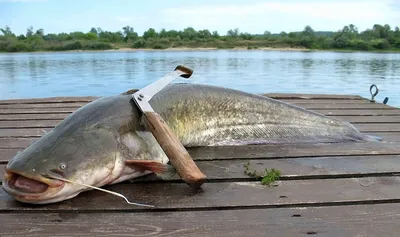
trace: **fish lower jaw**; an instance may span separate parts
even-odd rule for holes
[[[45,192],[39,193],[28,193],[19,191],[10,187],[7,183],[3,183],[3,189],[10,195],[17,200],[21,202],[28,203],[37,204],[42,203],[46,203],[53,198],[55,194],[59,192],[63,187],[61,186],[57,188],[50,188],[49,186]]]
[[[28,203],[38,203],[52,198],[59,192],[64,188],[65,183],[63,182],[58,183],[56,187],[52,187],[47,184],[40,181],[40,179],[31,179],[15,173],[11,172],[7,172],[3,178],[2,187],[4,191],[17,200],[21,202]],[[32,182],[40,183],[41,187],[37,190],[33,190],[33,191],[23,187],[19,187],[16,183],[21,177]]]
[[[68,196],[55,196],[57,197],[52,196],[42,199],[43,198],[35,199],[31,199],[21,198],[17,196],[14,197],[16,200],[24,203],[35,204],[35,205],[48,204],[64,201],[71,199],[75,197],[81,193],[79,192],[75,193],[74,193]]]

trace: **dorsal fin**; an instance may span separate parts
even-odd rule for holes
[[[140,89],[131,89],[121,94],[122,95],[129,95],[134,93],[138,91]]]

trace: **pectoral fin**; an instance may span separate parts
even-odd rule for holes
[[[163,179],[168,179],[172,177],[176,172],[174,167],[160,162],[147,160],[127,160],[126,159],[125,164],[130,167],[141,171],[142,172],[147,171],[151,171],[153,172]]]

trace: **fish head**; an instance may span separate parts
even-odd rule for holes
[[[84,127],[78,126],[66,129],[56,128],[46,134],[23,151],[10,160],[6,167],[6,172],[3,178],[3,189],[17,200],[21,202],[39,204],[51,203],[68,199],[75,197],[81,192],[90,189],[86,186],[64,181],[67,180],[72,180],[78,183],[95,186],[101,186],[116,178],[122,171],[122,167],[118,159],[118,137],[113,130],[101,124],[92,124]]]

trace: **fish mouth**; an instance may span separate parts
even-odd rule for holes
[[[65,186],[65,182],[59,180],[47,178],[41,175],[33,176],[9,170],[7,170],[3,178],[3,189],[9,194],[13,196],[16,200],[24,202],[30,202],[35,203],[35,201],[40,201],[51,198]]]

